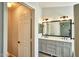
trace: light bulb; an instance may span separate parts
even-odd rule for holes
[[[12,3],[7,3],[7,7],[12,7]]]

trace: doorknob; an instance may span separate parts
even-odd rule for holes
[[[17,42],[20,43],[20,41]]]

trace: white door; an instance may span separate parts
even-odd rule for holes
[[[19,13],[20,11],[19,16],[20,16],[18,20],[18,43],[17,41],[18,47],[18,56],[23,57],[30,57],[31,55],[31,42],[30,44],[31,40],[30,36],[31,34],[31,10],[24,6],[22,6],[18,7],[22,9],[19,9]]]

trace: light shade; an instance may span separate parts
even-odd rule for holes
[[[12,7],[12,3],[8,2],[10,3],[7,3],[7,7]]]

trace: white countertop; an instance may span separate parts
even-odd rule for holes
[[[73,38],[72,40],[69,38],[63,39],[65,38],[60,37],[56,38],[56,37],[51,38],[50,36],[50,38],[42,37],[38,39],[40,39],[50,40],[61,41],[65,42],[69,42],[73,43],[74,42]],[[66,41],[66,39],[67,39],[67,40]]]

